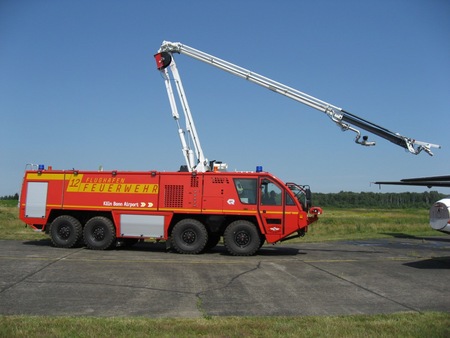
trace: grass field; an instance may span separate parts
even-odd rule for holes
[[[403,236],[438,236],[442,234],[430,228],[428,217],[428,210],[424,209],[325,209],[324,213],[320,218],[319,222],[313,224],[304,239],[308,241],[339,240],[374,238],[383,238]]]
[[[401,313],[385,315],[323,316],[297,317],[207,317],[196,319],[182,319],[114,318],[72,317],[0,316],[0,337],[178,337],[282,337],[439,337],[450,337],[450,313],[426,312],[424,313]],[[404,236],[436,236],[440,234],[428,227],[428,210],[419,210],[325,209],[320,221],[314,224],[304,238],[293,240],[296,242],[380,238]],[[13,240],[36,240],[48,238],[45,234],[35,232],[25,226],[18,218],[17,201],[0,201],[0,239]]]
[[[312,225],[305,237],[293,240],[295,242],[307,242],[356,239],[381,238],[388,238],[394,236],[438,236],[442,234],[431,229],[428,223],[428,210],[424,209],[335,209],[325,209],[324,214],[320,216],[320,220]],[[34,231],[26,227],[18,218],[18,214],[17,201],[0,201],[0,239],[33,240],[48,238],[45,234]]]
[[[426,313],[402,313],[386,315],[327,316],[297,317],[218,317],[194,319],[159,319],[135,318],[103,318],[81,317],[38,317],[8,316],[0,317],[0,337],[7,337],[334,337],[416,337],[425,338],[450,336],[450,314],[428,312]]]

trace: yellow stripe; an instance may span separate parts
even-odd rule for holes
[[[172,212],[176,211],[191,212],[201,212],[201,210],[199,209],[193,209],[177,208],[159,208],[160,211],[174,211]]]
[[[165,208],[161,208],[157,209],[157,208],[123,207],[100,206],[76,205],[47,204],[47,207],[52,208],[77,209],[101,209],[118,210],[122,210],[127,209],[125,210],[148,211],[158,211],[181,212],[179,211],[186,212],[193,212],[206,213],[204,212],[213,213],[220,213],[222,212],[232,214],[243,214],[241,213],[250,214],[257,214],[257,211],[235,210],[204,210],[203,212],[198,209],[183,209]],[[26,206],[23,203],[22,206]]]
[[[52,174],[43,172],[43,173],[40,174],[36,173],[27,173],[26,178],[29,180],[64,180],[64,178],[65,174],[61,173],[62,174]]]
[[[223,210],[224,213],[241,214],[243,213],[248,214],[257,214],[257,212],[252,210]],[[217,212],[221,212],[219,209]]]
[[[118,210],[124,210],[124,209],[129,210],[133,210],[140,211],[138,210],[145,211],[159,211],[155,208],[147,208],[121,207],[101,206],[96,206],[70,205],[64,205],[63,208],[66,209],[99,209]],[[59,205],[54,205],[54,207],[62,207]]]
[[[217,210],[210,209],[201,211],[200,209],[195,209],[173,208],[158,208],[160,209],[155,208],[125,207],[98,206],[86,205],[73,205],[47,204],[47,207],[53,208],[62,207],[66,209],[74,209],[78,208],[85,209],[99,209],[122,210],[134,210],[139,211],[137,210],[148,211],[158,211],[181,212],[193,212],[206,213],[204,212],[211,213],[222,213],[220,212],[231,214],[257,214],[257,211],[247,210],[221,210],[217,209]],[[268,212],[265,214],[282,214],[282,212]],[[23,203],[22,206],[26,206]]]
[[[257,211],[241,210],[231,210],[211,209],[207,209],[203,210],[199,209],[195,209],[175,208],[159,208],[160,211],[183,212],[189,212],[210,213],[220,213],[239,214],[243,214],[241,213],[250,214],[257,214]]]
[[[265,214],[281,215],[284,213],[281,211],[266,211]]]

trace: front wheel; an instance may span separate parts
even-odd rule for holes
[[[84,228],[84,240],[87,247],[94,250],[104,250],[112,247],[115,243],[116,238],[115,229],[113,222],[109,218],[98,216],[90,219],[86,224]]]
[[[243,220],[239,220],[231,223],[226,229],[224,233],[224,242],[225,246],[229,253],[235,256],[250,256],[255,254],[260,248],[262,243],[262,239],[260,234],[258,230],[254,224],[248,221]]]
[[[173,229],[172,234],[172,244],[174,248],[178,253],[187,254],[197,254],[203,251],[208,241],[208,233],[204,225],[200,222],[194,219],[183,219],[176,224]]]

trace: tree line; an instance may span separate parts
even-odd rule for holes
[[[19,200],[19,194],[17,193],[13,195],[8,195],[2,196],[1,195],[0,200]]]
[[[413,192],[392,193],[354,192],[348,192],[342,191],[338,193],[313,193],[313,205],[324,207],[347,208],[428,208],[435,202],[447,196],[436,191],[428,191],[419,193]],[[0,200],[19,200],[19,194],[1,196]]]
[[[394,209],[403,208],[429,208],[435,202],[447,196],[436,191],[428,191],[420,193],[412,192],[393,193],[353,192],[348,192],[342,191],[338,193],[313,193],[313,204],[322,207],[349,208],[390,208]]]

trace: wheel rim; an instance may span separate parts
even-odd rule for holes
[[[71,231],[70,226],[66,225],[63,225],[58,228],[58,236],[62,239],[66,240],[70,237],[71,233]]]
[[[190,229],[183,232],[181,237],[184,243],[189,244],[193,244],[196,240],[196,233],[192,230]]]
[[[104,239],[105,237],[105,231],[103,227],[99,226],[94,228],[92,234],[93,238],[97,241],[100,241]]]
[[[236,232],[234,237],[235,243],[241,247],[243,247],[249,244],[251,240],[251,237],[249,233],[245,231],[239,231],[237,232]]]

